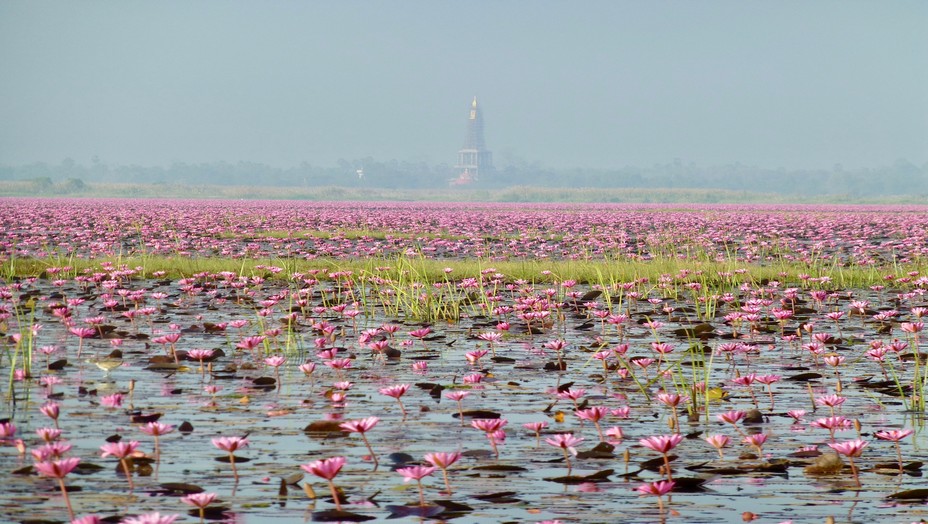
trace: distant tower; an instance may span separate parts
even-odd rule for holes
[[[472,102],[468,121],[467,134],[463,148],[458,151],[458,162],[455,167],[459,170],[458,178],[452,181],[452,185],[463,185],[478,180],[480,176],[492,170],[492,153],[486,149],[484,138],[482,114],[478,107],[476,95]]]

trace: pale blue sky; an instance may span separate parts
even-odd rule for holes
[[[95,154],[105,162],[156,165],[174,162],[255,161],[287,167],[304,161],[325,166],[361,157],[453,163],[464,138],[468,105],[475,94],[484,108],[487,143],[500,165],[514,159],[554,167],[616,167],[681,161],[707,165],[736,162],[772,167],[879,166],[904,157],[920,165],[928,159],[928,1],[619,1],[347,1],[165,1],[151,2],[3,1],[0,5],[0,163],[58,162],[67,156],[86,164]]]

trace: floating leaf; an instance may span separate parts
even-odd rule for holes
[[[340,510],[330,509],[331,510],[320,511],[312,513],[312,521],[317,522],[338,522],[342,521],[353,522],[361,522],[375,519],[375,517]]]
[[[921,488],[917,489],[907,490],[888,495],[887,498],[897,500],[924,500],[928,499],[928,488]]]
[[[499,503],[518,502],[519,499],[515,498],[518,492],[510,491],[503,492],[498,492],[472,495],[472,497],[483,501],[495,503]]]
[[[463,416],[468,418],[483,419],[499,419],[501,416],[501,414],[497,412],[485,410],[466,410],[463,412]],[[455,418],[459,418],[460,414],[455,412],[452,416]]]
[[[429,518],[440,514],[444,512],[445,508],[439,505],[427,505],[423,506],[417,505],[407,505],[403,506],[389,505],[384,508],[391,513],[386,519],[404,518],[408,517]]]
[[[578,484],[590,482],[610,482],[609,476],[615,473],[613,469],[606,469],[587,475],[578,476],[576,475],[570,475],[559,477],[545,478],[544,480],[557,483],[566,484]]]
[[[339,421],[323,420],[319,421],[315,421],[306,426],[303,430],[308,436],[318,438],[324,438],[343,437],[348,434],[341,429]]]
[[[130,418],[130,422],[134,424],[146,424],[151,422],[155,422],[159,420],[163,414],[161,413],[153,413],[145,415],[141,414],[133,415]]]
[[[803,373],[785,378],[785,380],[794,381],[809,381],[819,379],[823,377],[820,373],[809,372],[807,373]]]
[[[605,442],[600,442],[593,448],[589,450],[577,453],[577,458],[582,459],[605,459],[614,458],[614,453],[615,446]]]
[[[232,461],[228,455],[223,455],[225,456],[214,457],[215,461],[226,463],[230,463]],[[242,463],[246,463],[251,461],[251,459],[246,457],[241,457],[237,455],[235,457],[235,463],[237,464]]]
[[[49,370],[61,370],[68,366],[68,361],[65,359],[59,359],[49,364],[48,367]]]
[[[181,434],[186,435],[191,434],[194,430],[193,425],[189,421],[185,421],[178,426],[178,430]]]
[[[204,491],[202,487],[192,484],[186,483],[173,482],[169,483],[163,483],[159,485],[162,489],[164,494],[169,495],[186,495],[200,493]]]
[[[475,466],[471,468],[471,470],[486,471],[511,472],[516,472],[527,471],[527,469],[520,466],[500,464],[493,464],[489,465],[485,465]]]

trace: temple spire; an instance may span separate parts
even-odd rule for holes
[[[476,181],[481,176],[492,170],[492,153],[486,149],[484,138],[484,128],[482,112],[478,106],[477,98],[475,95],[471,104],[464,146],[458,152],[458,162],[455,167],[459,170],[458,178],[453,180],[451,184],[461,185]]]

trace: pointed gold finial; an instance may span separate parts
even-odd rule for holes
[[[475,110],[477,107],[477,98],[475,95],[472,104],[472,106]]]

